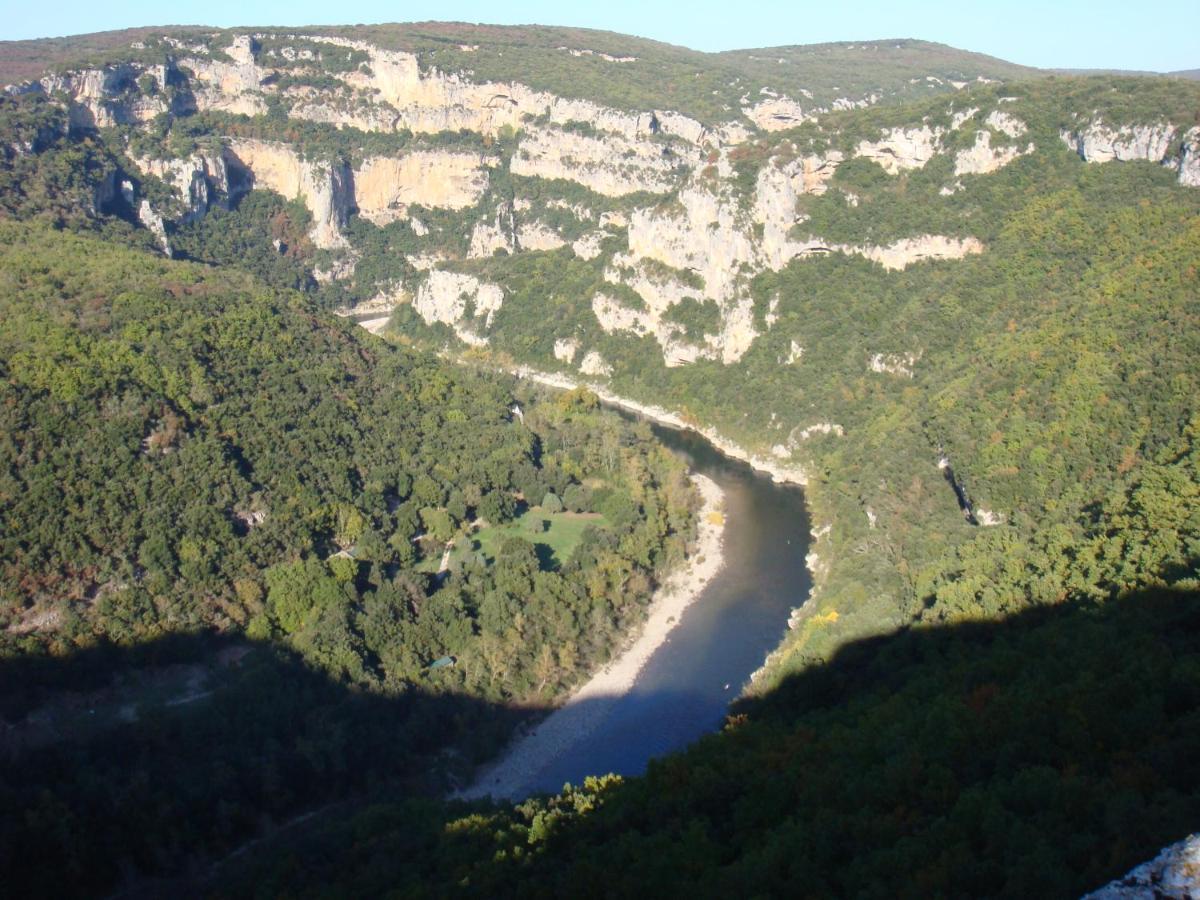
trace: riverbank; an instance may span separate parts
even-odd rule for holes
[[[523,366],[507,370],[511,374],[551,387],[569,390],[582,386],[596,394],[604,403],[642,415],[661,424],[694,432],[702,436],[724,455],[748,463],[751,467],[768,475],[775,481],[803,486],[807,484],[808,476],[800,466],[788,466],[776,459],[754,454],[710,428],[698,427],[685,421],[678,415],[664,408],[631,400],[617,395],[602,386],[586,382],[582,382],[561,374],[549,373]]]
[[[541,771],[593,731],[600,724],[618,700],[630,690],[647,661],[666,640],[684,612],[723,567],[722,541],[724,532],[723,491],[713,480],[695,473],[691,477],[701,496],[696,549],[654,594],[647,620],[635,640],[615,659],[580,688],[566,702],[528,733],[515,739],[498,762],[484,770],[471,786],[453,795],[459,799],[477,799],[490,795],[497,799],[521,800],[531,792]]]
[[[522,366],[507,370],[512,374],[546,386],[568,390],[583,386],[594,392],[604,403],[636,413],[663,425],[694,432],[702,436],[724,455],[745,462],[754,469],[768,475],[776,482],[806,486],[808,478],[803,469],[797,466],[785,466],[779,461],[754,454],[710,428],[697,427],[666,408],[638,402],[617,395],[603,387],[592,383],[582,382],[561,374],[549,373]],[[827,524],[811,530],[812,546],[805,562],[812,578],[813,587],[805,602],[791,610],[787,625],[789,631],[796,629],[808,615],[814,614],[817,604],[813,602],[821,581],[821,573],[827,567],[821,560],[817,543],[830,532],[831,525]],[[786,652],[786,640],[766,656],[761,666],[751,673],[749,684],[754,687],[760,683]]]

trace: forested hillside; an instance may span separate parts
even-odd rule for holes
[[[213,41],[217,47],[227,46],[235,34],[247,32],[342,37],[416,55],[422,67],[451,72],[468,69],[476,81],[518,82],[566,97],[577,97],[621,108],[660,108],[678,111],[711,124],[723,121],[744,95],[761,96],[764,90],[795,96],[803,88],[820,105],[827,106],[840,97],[862,98],[875,92],[893,101],[945,90],[947,80],[997,79],[1036,75],[1037,70],[939,44],[910,39],[779,47],[711,54],[646,39],[595,30],[531,25],[512,27],[434,22],[292,29],[246,27],[235,31],[197,28],[145,28],[53,39],[4,42],[0,47],[0,83],[40,77],[46,69],[119,62],[138,56],[156,61],[162,57],[163,35],[188,43]],[[130,43],[144,45],[139,54],[130,53]]]
[[[1178,79],[1049,76],[917,40],[707,54],[601,32],[433,24],[288,31],[153,31],[59,41],[51,73],[28,72],[31,46],[0,46],[0,69],[29,79],[0,96],[0,505],[4,518],[0,605],[6,768],[1,787],[3,865],[29,893],[104,892],[170,874],[181,885],[253,895],[540,895],[725,894],[1065,896],[1098,886],[1197,826],[1197,594],[1200,576],[1200,86]],[[605,779],[514,807],[445,805],[429,798],[493,752],[517,720],[552,703],[610,655],[693,535],[695,501],[680,464],[638,430],[602,413],[587,384],[669,412],[805,479],[814,525],[813,594],[723,731],[633,780]],[[543,398],[503,373],[527,366],[585,386]],[[212,862],[260,833],[274,838],[216,868]]]
[[[329,817],[269,856],[247,861],[228,873],[227,888],[234,896],[302,896],[356,895],[504,897],[778,896],[835,897],[1076,897],[1101,885],[1195,828],[1200,729],[1200,620],[1197,593],[1155,590],[1099,607],[1071,602],[998,620],[923,628],[847,645],[828,663],[787,679],[768,696],[736,706],[723,731],[678,755],[654,762],[644,779],[596,778],[554,796],[500,809],[436,810],[383,798],[357,816]]]
[[[436,787],[495,750],[519,716],[488,705],[539,706],[608,657],[620,635],[639,619],[658,576],[680,560],[691,529],[693,498],[680,463],[580,392],[549,403],[514,393],[509,381],[464,373],[428,356],[391,348],[243,274],[165,261],[92,238],[11,222],[0,224],[3,403],[3,600],[4,808],[28,814],[3,820],[5,881],[34,891],[109,887],[121,866],[159,872],[253,834],[261,817],[304,810],[389,779]],[[196,758],[161,752],[174,739],[195,746]],[[242,731],[228,703],[258,719]],[[461,548],[438,573],[448,540]],[[343,774],[318,785],[320,772]]]

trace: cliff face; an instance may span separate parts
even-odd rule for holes
[[[187,223],[203,217],[210,208],[231,192],[225,153],[207,154],[197,154],[184,158],[169,158],[131,157],[141,174],[157,177],[173,188],[184,205],[185,211],[180,221]]]
[[[317,247],[328,249],[344,247],[346,243],[341,231],[353,202],[352,176],[348,166],[343,163],[302,161],[291,146],[275,142],[237,139],[230,143],[230,161],[248,172],[253,185],[270,189],[286,198],[302,197],[315,220],[310,236]]]
[[[534,128],[520,142],[511,167],[512,173],[523,176],[574,181],[600,194],[618,197],[638,192],[665,193],[678,183],[680,173],[696,163],[699,153],[693,148],[674,148],[646,140],[631,139],[618,132],[593,137],[557,128]]]
[[[568,250],[595,270],[587,301],[598,333],[652,336],[669,367],[705,360],[735,363],[774,326],[774,311],[755,316],[751,285],[758,275],[829,254],[856,255],[889,270],[987,252],[977,237],[916,231],[880,241],[825,239],[806,213],[815,197],[856,207],[860,198],[837,174],[850,161],[873,164],[888,180],[941,177],[940,195],[951,196],[1039,150],[1015,98],[970,92],[968,81],[950,83],[964,97],[909,121],[843,133],[824,124],[827,113],[874,105],[881,97],[872,93],[817,103],[804,88],[786,94],[766,87],[727,108],[727,121],[708,125],[669,109],[619,109],[584,98],[559,96],[515,81],[480,80],[469,71],[444,71],[420,55],[337,36],[241,33],[225,45],[170,41],[171,55],[163,65],[120,64],[53,75],[20,88],[61,96],[75,128],[138,127],[198,109],[216,116],[247,115],[274,138],[225,137],[223,149],[175,157],[165,152],[132,157],[142,177],[159,180],[178,197],[178,212],[146,208],[142,224],[169,237],[168,213],[185,224],[244,189],[267,189],[304,202],[313,216],[312,241],[335,256],[317,278],[351,283],[360,253],[346,238],[345,225],[354,214],[380,228],[406,221],[419,247],[367,296],[390,296],[396,278],[431,269],[414,302],[423,319],[450,325],[467,343],[485,342],[492,317],[476,313],[500,302],[453,271],[461,259]],[[1170,165],[1184,185],[1200,185],[1200,127],[1184,132],[1170,121],[1133,125],[1109,124],[1096,115],[1060,132],[1060,138],[1087,163],[1141,159]],[[368,144],[362,137],[311,146],[297,134],[356,130],[381,136]],[[304,130],[260,123],[308,122]],[[555,340],[573,342],[578,335],[565,329]],[[798,124],[817,136],[794,138]],[[597,374],[609,364],[592,361]]]
[[[937,151],[943,131],[925,125],[915,128],[897,128],[888,130],[880,140],[859,142],[854,155],[875,161],[889,173],[894,175],[904,170],[920,168],[930,161]]]
[[[473,328],[476,320],[485,330],[491,323],[493,317],[503,304],[504,296],[502,289],[497,285],[485,283],[469,275],[433,270],[420,286],[413,301],[413,308],[427,324],[441,323],[451,326],[462,341],[474,346],[486,345],[488,339]]]
[[[407,216],[408,207],[415,205],[439,208],[460,209],[474,205],[486,190],[488,183],[487,167],[480,156],[461,153],[439,152],[414,152],[398,158],[377,156],[368,158],[354,174],[354,201],[360,214],[379,225]]]
[[[177,96],[167,90],[174,76],[178,75],[173,66],[162,65],[140,66],[131,63],[50,75],[27,87],[52,96],[63,97],[68,108],[71,127],[83,130],[149,122],[161,114],[186,112],[189,107],[185,96]],[[149,78],[151,93],[147,93],[137,82]]]
[[[1181,130],[1169,122],[1130,126],[1114,126],[1095,120],[1075,130],[1061,130],[1061,140],[1087,163],[1121,162],[1135,160],[1142,160],[1159,163],[1178,172],[1179,183],[1188,186],[1200,186],[1200,164],[1197,160],[1197,150],[1200,145],[1200,127],[1194,127],[1181,134]],[[1179,152],[1171,152],[1178,135]]]

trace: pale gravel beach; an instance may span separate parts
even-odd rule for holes
[[[584,385],[598,395],[605,403],[633,412],[670,427],[693,431],[704,437],[719,451],[728,457],[746,462],[754,469],[770,476],[774,482],[803,486],[807,484],[808,474],[800,467],[752,453],[710,428],[697,427],[670,410],[616,395],[602,385],[579,380],[560,373],[549,373],[526,366],[521,366],[505,371],[546,386],[568,390]],[[818,570],[820,563],[819,541],[828,532],[829,522],[823,528],[814,523],[811,533],[812,543],[807,562],[815,586],[805,602],[793,609],[789,617],[788,629],[795,628],[805,615],[813,615],[817,605],[811,601],[821,580]],[[750,684],[756,683],[762,678],[782,651],[782,646],[767,654],[760,667],[750,674]]]
[[[697,548],[681,568],[671,575],[654,595],[647,620],[632,644],[526,735],[520,736],[508,747],[499,761],[483,770],[471,786],[454,794],[459,799],[477,799],[490,795],[497,799],[524,800],[544,769],[592,732],[633,685],[644,665],[668,637],[686,608],[693,602],[723,567],[722,542],[724,529],[723,492],[713,480],[698,474],[690,476],[704,500],[698,515]]]

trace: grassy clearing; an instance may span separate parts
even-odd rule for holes
[[[482,552],[490,565],[494,561],[504,540],[509,537],[519,537],[534,543],[543,571],[555,570],[568,560],[581,540],[584,529],[589,526],[604,527],[608,524],[604,516],[597,513],[547,513],[540,507],[531,507],[515,520],[501,525],[482,527],[457,542],[451,558],[451,567],[457,565],[470,553]],[[534,522],[544,523],[541,529],[534,530]]]

